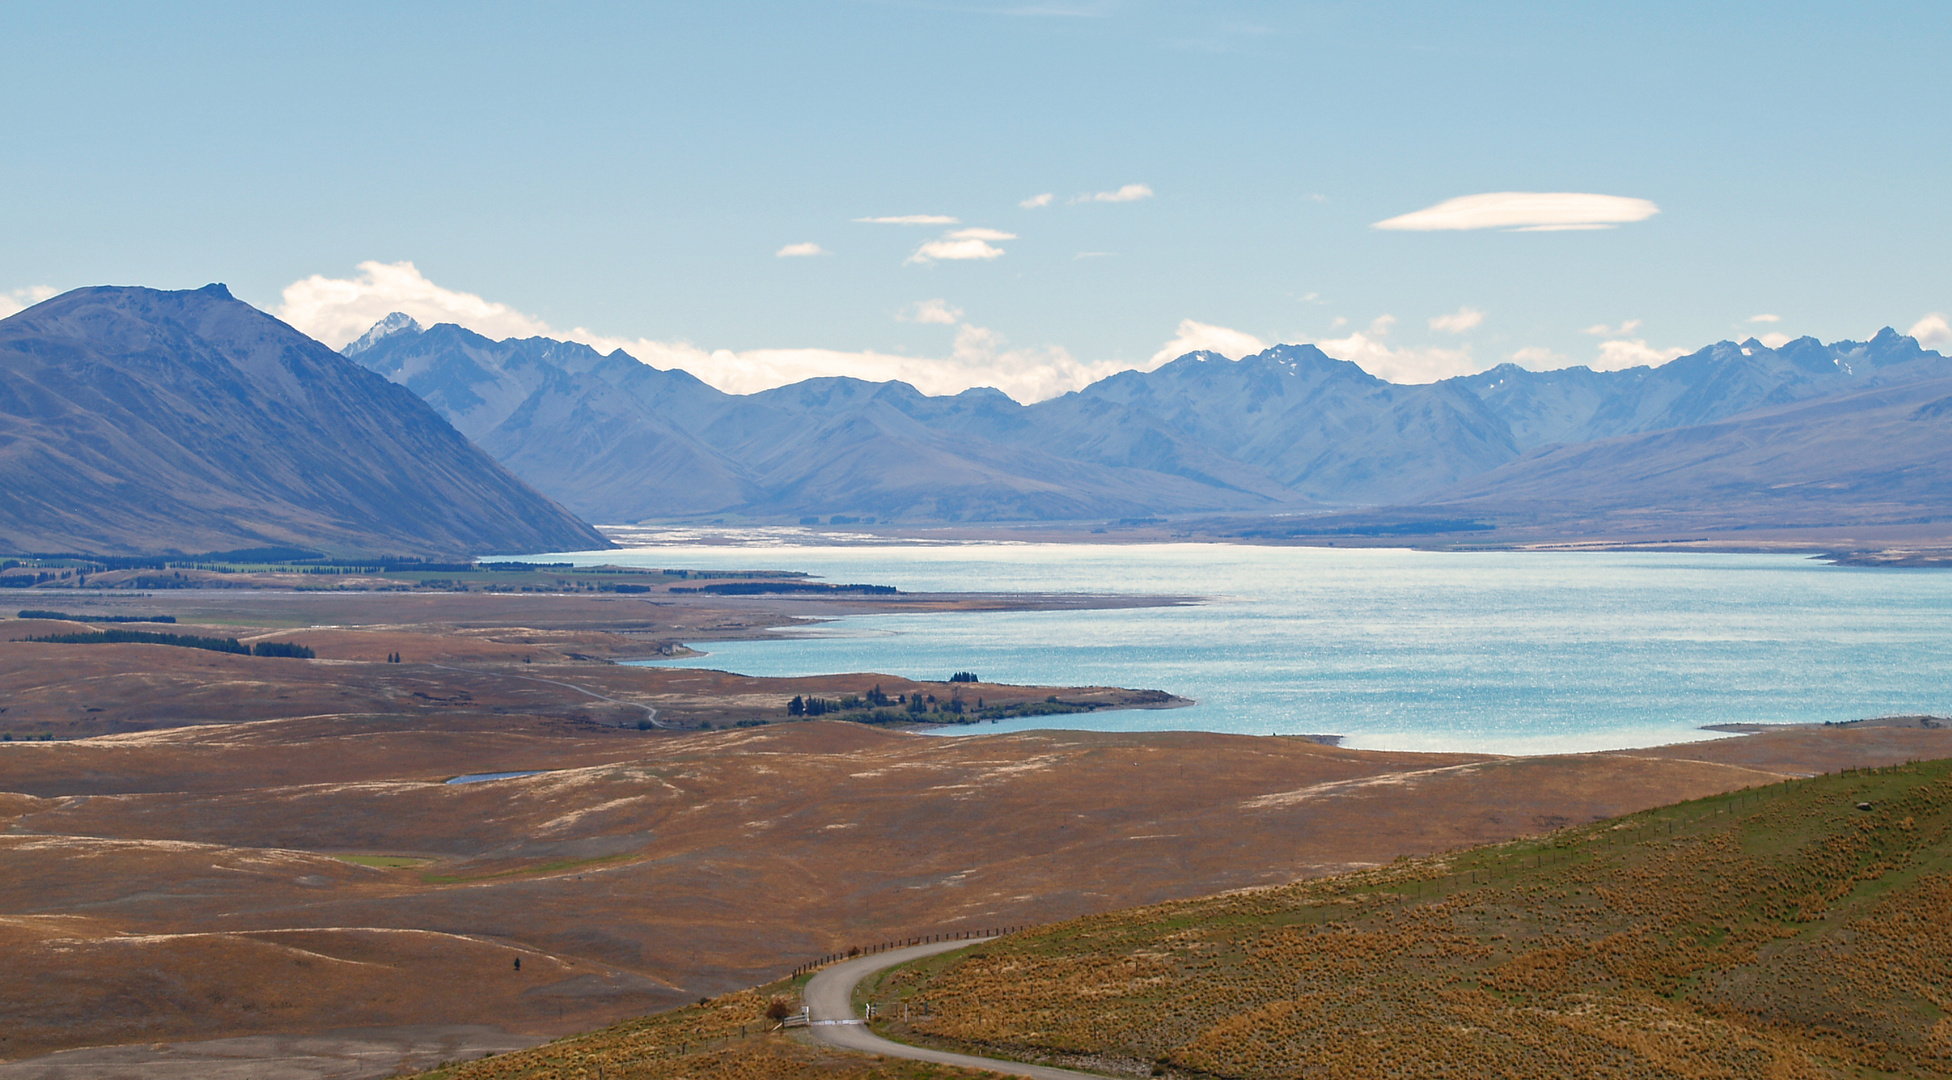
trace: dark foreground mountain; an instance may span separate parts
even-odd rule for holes
[[[600,534],[514,477],[416,398],[213,285],[193,292],[107,287],[75,290],[0,321],[0,550],[103,554],[191,553],[279,545],[321,548],[336,553],[420,555],[583,549],[608,546]]]
[[[1952,376],[1945,358],[1888,329],[1867,342],[1724,342],[1657,368],[1534,372],[1510,366],[1430,385],[1393,385],[1309,346],[1281,346],[1235,362],[1211,353],[1192,353],[1151,372],[1127,371],[1060,398],[1025,406],[989,388],[932,398],[905,384],[824,377],[751,395],[726,395],[685,372],[656,370],[626,355],[541,338],[495,342],[447,323],[428,329],[395,315],[346,350],[348,356],[413,390],[525,480],[591,519],[622,523],[732,514],[757,519],[846,516],[899,521],[1069,520],[1205,513],[1314,513],[1337,508],[1420,505],[1488,495],[1488,477],[1550,447],[1723,422],[1752,413]],[[1794,462],[1757,460],[1745,480],[1758,491],[1801,481]],[[1696,487],[1719,499],[1735,489],[1703,479]],[[1905,490],[1928,498],[1933,488],[1914,477]],[[1906,467],[1931,470],[1936,462],[1914,457]]]

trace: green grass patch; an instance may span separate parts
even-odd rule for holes
[[[421,867],[436,861],[430,858],[392,855],[352,855],[341,854],[331,856],[341,861],[363,866],[387,869],[407,869]]]
[[[486,874],[472,875],[426,875],[421,879],[428,884],[456,884],[516,877],[555,874],[586,867],[597,866],[627,861],[636,857],[636,853],[621,853],[613,855],[587,858],[555,860]]]

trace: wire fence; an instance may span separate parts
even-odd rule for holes
[[[896,949],[953,940],[979,940],[1019,932],[1029,928],[1028,924],[980,929],[971,929],[920,935],[886,941],[867,946],[853,946],[843,952],[830,953],[795,967],[789,977],[796,977],[834,963],[864,955],[871,955]]]

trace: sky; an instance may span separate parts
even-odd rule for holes
[[[821,374],[904,379],[933,394],[988,384],[1030,402],[1203,347],[1236,357],[1276,343],[1310,343],[1394,382],[1423,382],[1512,362],[1535,368],[1656,364],[1722,339],[1866,338],[1885,325],[1951,346],[1952,139],[1945,138],[1952,7],[1944,4],[856,2],[777,4],[10,4],[0,42],[0,315],[80,285],[194,288],[212,281],[337,348],[393,309],[491,335],[574,337],[741,393]]]

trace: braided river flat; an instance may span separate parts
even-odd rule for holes
[[[1366,749],[1549,753],[1632,747],[1719,736],[1703,725],[1843,721],[1885,714],[1952,712],[1952,572],[1834,567],[1797,554],[1434,552],[1394,549],[1292,548],[1197,544],[1116,545],[988,543],[830,546],[772,542],[761,535],[742,545],[671,544],[574,555],[575,561],[661,567],[803,570],[829,582],[886,584],[913,591],[1163,594],[1203,598],[1187,605],[1120,609],[916,614],[842,618],[779,640],[702,643],[707,655],[674,662],[767,677],[865,671],[936,680],[965,669],[993,682],[1159,688],[1197,701],[1187,709],[1104,712],[950,729],[969,733],[1059,727],[1123,730],[1189,729],[1256,734],[1331,734]]]

